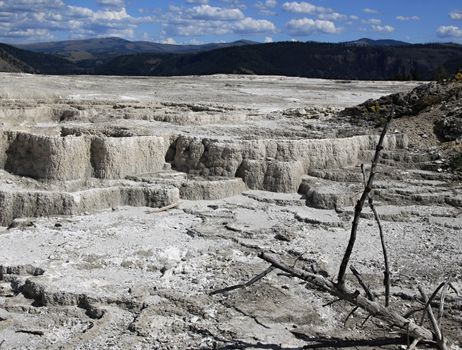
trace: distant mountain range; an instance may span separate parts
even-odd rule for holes
[[[43,43],[13,46],[0,44],[0,71],[23,72],[49,74],[149,75],[155,76],[225,74],[248,74],[298,76],[302,77],[336,79],[393,80],[426,80],[439,79],[452,75],[462,67],[462,45],[449,43],[443,44],[411,44],[399,41],[362,39],[341,43],[297,42],[282,42],[263,44],[247,41],[198,45],[174,45],[145,42],[132,42],[117,38],[96,39]]]
[[[366,38],[362,38],[355,41],[341,43],[347,46],[363,46],[361,47],[368,46],[378,47],[383,46],[404,46],[411,45],[411,44],[406,42],[388,39],[376,40]]]
[[[92,39],[63,41],[16,45],[19,48],[36,52],[57,55],[74,62],[89,60],[106,60],[117,56],[144,53],[173,53],[178,54],[195,53],[227,47],[249,45],[258,43],[252,41],[242,40],[229,43],[213,43],[198,45],[180,45],[157,43],[145,41],[130,41],[115,37],[99,38]]]

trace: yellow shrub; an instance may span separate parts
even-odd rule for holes
[[[369,107],[370,111],[374,113],[378,113],[380,110],[380,104],[379,106],[378,102],[376,102],[375,105],[373,105]]]

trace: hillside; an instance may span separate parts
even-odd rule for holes
[[[82,73],[83,70],[67,60],[53,55],[38,53],[26,50],[19,49],[10,45],[0,44],[0,70],[8,72],[42,73],[43,74],[73,74]]]
[[[4,72],[27,73],[33,73],[34,69],[11,54],[5,48],[6,45],[0,45],[0,72]]]
[[[67,59],[59,55],[20,49],[9,45],[0,45],[0,70],[16,72],[33,72],[47,74],[83,74],[169,76],[180,75],[241,74],[296,76],[314,78],[358,80],[438,80],[451,76],[462,67],[462,46],[455,44],[410,44],[389,40],[376,41],[364,39],[352,42],[335,44],[311,42],[284,42],[251,45],[247,42],[233,43],[237,45],[198,52],[170,52],[177,50],[191,50],[190,46],[180,46],[126,41],[122,39],[110,38],[68,42],[65,50],[73,54]],[[161,52],[151,53],[117,54],[132,50],[153,49],[156,44]],[[59,50],[58,43],[48,43],[48,48],[43,47],[39,50]],[[74,44],[83,49],[79,55],[73,50]],[[199,46],[203,49],[212,48],[214,44]]]
[[[118,57],[97,68],[96,73],[101,74],[142,75],[203,75],[220,73],[229,74],[248,74],[298,76],[302,77],[336,79],[393,80],[429,80],[441,78],[456,71],[462,67],[462,47],[457,45],[441,45],[437,44],[394,46],[346,46],[342,44],[280,42],[276,43],[226,48],[195,54],[176,55],[172,54],[143,54]]]
[[[256,44],[255,42],[242,40],[229,43],[212,43],[200,45],[178,45],[158,43],[143,41],[130,41],[115,37],[97,38],[92,39],[63,41],[16,45],[16,47],[36,52],[58,55],[71,61],[77,62],[88,60],[105,60],[113,58],[117,56],[144,53],[195,53],[212,50],[219,48],[237,46]]]

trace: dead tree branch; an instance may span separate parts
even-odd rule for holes
[[[372,196],[369,193],[368,198],[368,203],[371,210],[372,211],[379,230],[383,257],[384,259],[384,279],[383,283],[385,287],[385,306],[389,307],[390,295],[390,283],[391,285],[390,276],[390,271],[389,266],[388,255],[384,236],[383,229],[380,218],[374,204]],[[366,177],[366,173],[365,169],[364,164],[361,164],[361,171],[362,175],[363,183],[365,187],[367,186]]]
[[[431,305],[431,299],[428,299],[428,298],[423,289],[419,286],[418,288],[423,300],[426,304],[426,309],[425,307],[424,313],[427,312],[437,341],[438,346],[440,350],[447,350],[447,347],[443,337],[443,335],[436,319],[433,312]],[[442,283],[435,291],[432,296],[436,294],[440,287],[446,283]]]
[[[291,267],[266,253],[262,253],[258,256],[269,263],[274,267],[292,275],[306,282],[311,288],[328,293],[335,297],[340,298],[348,302],[353,306],[357,306],[372,315],[372,316],[398,328],[402,334],[408,334],[413,338],[419,338],[425,340],[432,340],[433,336],[432,332],[425,328],[418,325],[413,321],[408,319],[376,302],[370,300],[366,297],[362,296],[358,291],[355,292],[349,291],[344,287],[340,287],[335,282],[331,281],[320,275],[307,272],[306,271]]]
[[[18,329],[14,332],[17,333],[24,333],[34,335],[43,336],[45,334],[44,331],[40,330],[26,329]]]
[[[371,292],[369,287],[367,286],[363,280],[361,275],[354,266],[350,266],[350,269],[354,275],[365,292],[369,300],[374,301],[374,298],[372,292]]]
[[[443,288],[441,292],[439,309],[438,310],[438,323],[441,329],[442,325],[442,322],[444,314],[444,307],[446,295],[449,289],[449,285],[450,284],[446,283]]]
[[[384,234],[382,225],[377,211],[375,207],[373,202],[373,198],[369,196],[368,200],[369,206],[373,213],[379,229],[379,233],[380,237],[382,250],[384,261],[384,279],[383,283],[385,287],[385,306],[388,307],[390,299],[390,272],[389,267],[388,254],[385,242]]]
[[[365,202],[371,192],[375,175],[375,171],[379,161],[381,152],[383,148],[383,143],[387,132],[389,128],[394,115],[394,108],[393,107],[380,136],[379,141],[376,147],[376,151],[373,159],[369,175],[369,177],[363,192],[355,207],[354,219],[353,219],[349,242],[346,249],[338,272],[337,283],[340,288],[345,288],[345,276],[347,267],[356,241],[358,225],[359,225],[360,217]]]
[[[345,326],[350,317],[352,317],[354,314],[359,308],[358,306],[355,306],[349,313],[345,319],[344,324]]]
[[[254,277],[246,283],[234,285],[210,292],[209,295],[223,294],[224,293],[234,290],[239,289],[246,288],[252,285],[260,280],[266,276],[270,273],[276,268],[272,266],[271,266],[266,269],[266,270]]]
[[[407,349],[408,350],[412,350],[416,349],[416,348],[418,344],[418,343],[422,340],[417,338],[415,339],[414,339],[412,343],[411,343]]]
[[[425,316],[425,310],[430,306],[431,308],[431,303],[435,298],[440,289],[443,288],[446,283],[447,282],[442,282],[435,290],[432,294],[429,299],[427,299],[420,287],[419,286],[419,291],[421,294],[422,298],[425,303],[424,308],[423,307],[424,311],[422,317],[420,321],[420,325],[422,325],[424,324]]]

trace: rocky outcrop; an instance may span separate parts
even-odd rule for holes
[[[66,181],[67,180],[78,180],[93,177],[105,179],[120,179],[126,176],[159,171],[165,166],[165,156],[170,145],[170,136],[99,137],[90,135],[75,136],[71,135],[63,137],[39,135],[20,132],[5,132],[0,134],[0,164],[10,173],[37,179]]]
[[[184,136],[180,136],[177,141],[173,165],[179,171],[206,176],[212,176],[241,177],[249,188],[281,192],[293,192],[297,190],[301,182],[301,177],[312,168],[336,168],[357,165],[363,162],[377,143],[377,135],[366,135],[340,139],[282,140],[233,141],[224,141]],[[386,149],[405,148],[407,144],[406,136],[396,134],[387,136],[385,143]]]
[[[212,177],[241,178],[250,189],[262,189],[277,192],[296,192],[301,182],[302,176],[314,168],[340,168],[359,164],[369,157],[377,141],[377,135],[368,135],[334,139],[272,140],[219,140],[185,136],[174,137],[166,136],[134,136],[110,137],[87,134],[61,136],[48,136],[19,132],[5,132],[0,135],[0,163],[10,173],[42,180],[55,180],[62,181],[87,179],[93,177],[101,179],[121,179],[131,176],[156,173],[164,169],[167,159],[177,171],[208,178]],[[386,149],[406,148],[407,140],[403,135],[394,134],[387,137],[384,144]],[[186,196],[199,197],[214,197],[204,192],[213,191],[197,183],[195,185],[204,189],[203,194],[190,194],[194,191],[189,184],[182,187]]]
[[[122,185],[104,188],[96,188],[74,192],[54,191],[0,191],[0,206],[2,209],[0,213],[0,225],[9,225],[15,218],[28,217],[34,217],[58,215],[71,215],[80,214],[85,212],[121,206],[132,206],[163,207],[178,202],[179,198],[179,193],[178,189],[170,186],[151,185],[135,186]]]
[[[451,113],[442,119],[438,120],[435,124],[434,130],[436,134],[441,140],[445,141],[449,141],[462,140],[462,108],[455,113]]]
[[[151,184],[166,184],[178,188],[180,197],[181,199],[190,200],[215,200],[238,195],[247,190],[247,187],[243,180],[239,178],[212,177],[204,178],[196,176],[192,176],[182,173],[171,171],[167,171],[147,176],[130,176],[128,179],[135,181]]]
[[[7,137],[9,141],[8,147],[6,150],[5,170],[13,174],[39,179],[62,180],[69,180],[85,178],[91,176],[90,155],[90,140],[84,137],[65,137],[67,138],[45,136],[19,132],[20,133],[7,133]]]
[[[298,192],[303,195],[306,200],[307,207],[308,206],[321,209],[333,209],[352,206],[356,203],[360,196],[362,191],[362,183],[343,183],[321,179],[316,177],[304,176]]]
[[[342,116],[349,116],[355,119],[377,119],[385,117],[390,113],[392,105],[395,107],[395,113],[396,117],[409,116],[417,115],[428,107],[432,107],[443,103],[448,104],[457,103],[462,97],[462,85],[460,82],[444,83],[434,83],[424,84],[419,86],[407,93],[398,93],[384,96],[376,100],[371,99],[359,105],[345,109],[339,114]]]
[[[98,178],[109,179],[119,179],[124,178],[128,175],[131,175],[155,172],[163,169],[165,162],[165,156],[170,145],[168,138],[152,136],[137,136],[133,137],[116,138],[110,137],[97,137],[92,139],[91,144],[91,163],[93,170],[93,175]]]

